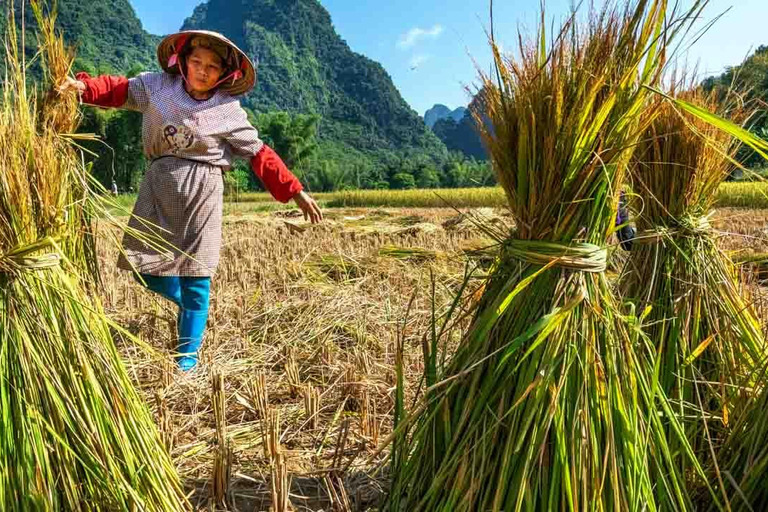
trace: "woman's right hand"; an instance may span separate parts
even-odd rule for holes
[[[70,77],[68,77],[63,83],[59,85],[57,89],[60,94],[64,94],[69,91],[74,90],[81,94],[86,91],[86,84],[83,82]]]

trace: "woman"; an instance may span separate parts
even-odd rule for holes
[[[166,37],[158,47],[158,58],[164,72],[143,73],[130,80],[119,76],[101,76],[92,78],[83,72],[60,85],[59,92],[78,91],[84,103],[105,107],[125,108],[141,112],[144,153],[151,163],[142,182],[129,226],[147,235],[137,238],[127,234],[123,241],[124,253],[118,261],[119,268],[132,271],[142,284],[179,306],[177,363],[184,372],[196,367],[208,315],[210,282],[218,264],[221,245],[223,194],[222,170],[230,168],[234,156],[249,159],[252,169],[275,199],[284,202],[293,199],[308,219],[315,223],[323,220],[320,209],[276,153],[259,139],[257,130],[251,126],[236,96],[251,90],[256,81],[256,71],[248,57],[222,34],[206,31],[184,31]],[[153,237],[161,237],[164,243],[145,243]]]

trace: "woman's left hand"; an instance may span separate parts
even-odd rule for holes
[[[316,201],[303,191],[301,191],[293,197],[293,199],[301,210],[302,210],[305,220],[310,220],[313,224],[321,222],[323,219],[322,213]]]

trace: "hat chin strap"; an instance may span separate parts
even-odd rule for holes
[[[238,69],[228,75],[214,84],[214,88],[231,78],[232,80],[232,86],[239,79],[243,77],[243,75],[242,71]]]
[[[168,69],[175,67],[173,66],[178,66],[181,75],[184,81],[187,85],[191,87],[191,85],[187,79],[183,67],[180,62],[179,57],[179,53],[186,43],[190,36],[188,34],[184,34],[175,41],[173,45],[173,54],[169,57],[168,62]]]
[[[180,74],[185,83],[191,88],[191,85],[186,76],[183,67],[180,62],[178,58],[178,54],[175,53],[169,58],[168,67],[171,68],[174,66],[178,66]]]
[[[210,89],[214,89],[223,83],[231,78],[232,80],[232,86],[239,79],[243,77],[243,74],[241,70],[236,70],[229,75],[218,81]],[[183,68],[177,60],[176,64],[179,64],[178,67],[181,75],[185,83],[191,87],[191,85],[185,75]],[[170,66],[170,59],[169,61],[169,68]]]

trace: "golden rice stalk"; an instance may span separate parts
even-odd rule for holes
[[[760,384],[755,390],[754,400],[747,405],[743,411],[736,411],[729,435],[717,453],[717,469],[726,476],[724,480],[726,491],[732,498],[732,511],[755,511],[768,509],[768,486],[766,486],[766,475],[768,475],[768,406],[768,366],[764,366],[756,375],[756,379]]]
[[[0,102],[0,468],[0,509],[7,512],[54,511],[136,511],[176,512],[189,509],[181,484],[148,410],[129,379],[113,342],[110,323],[97,299],[90,292],[97,284],[92,216],[99,204],[82,160],[73,148],[71,134],[79,121],[77,99],[73,96],[57,98],[28,89],[13,16],[8,19],[6,43],[6,74]],[[31,2],[40,27],[41,57],[48,87],[62,82],[70,69],[73,56],[53,30],[55,11],[45,16],[40,2]]]
[[[719,186],[734,166],[733,159],[740,145],[737,140],[711,123],[681,111],[667,100],[638,144],[631,176],[634,190],[642,200],[642,211],[637,220],[638,235],[620,283],[622,294],[635,310],[643,312],[643,328],[657,352],[657,369],[662,390],[669,398],[685,429],[687,443],[691,444],[700,461],[708,461],[721,487],[724,483],[718,472],[714,453],[728,432],[729,418],[743,409],[750,399],[751,375],[757,362],[764,357],[765,346],[759,321],[739,283],[736,269],[726,254],[718,248],[715,233],[708,222]],[[705,110],[743,120],[747,114],[740,101],[724,103],[717,93],[706,93],[699,89],[676,90],[685,87],[685,81],[673,79],[674,86],[668,94]],[[677,450],[676,432],[670,432],[670,447]],[[686,471],[689,462],[680,458],[681,471]]]

